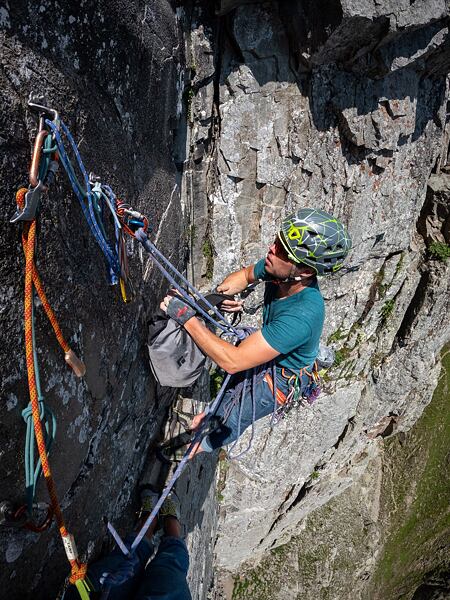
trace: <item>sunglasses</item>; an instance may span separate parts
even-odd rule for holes
[[[288,258],[288,254],[279,237],[277,236],[274,241],[275,253],[275,254],[281,258]]]

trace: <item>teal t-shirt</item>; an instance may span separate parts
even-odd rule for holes
[[[323,297],[316,283],[287,298],[276,298],[278,286],[270,282],[270,276],[266,274],[263,258],[254,265],[254,273],[256,278],[266,281],[264,300],[262,335],[269,345],[281,354],[274,360],[278,366],[288,368],[295,372],[304,367],[312,364],[317,356],[323,327],[325,310]]]

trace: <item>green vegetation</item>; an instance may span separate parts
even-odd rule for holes
[[[338,329],[327,338],[327,344],[331,344],[336,342],[342,339],[345,335],[341,327],[338,328]]]
[[[429,255],[434,259],[442,262],[446,262],[449,257],[450,259],[450,245],[443,242],[434,241],[429,245],[428,249]]]
[[[397,263],[394,274],[394,278],[398,275],[401,270],[403,266],[405,256],[405,252],[401,252],[400,257]]]
[[[377,597],[384,598],[399,597],[399,590],[410,591],[423,580],[423,576],[431,571],[448,570],[450,566],[449,554],[450,515],[448,509],[450,501],[450,478],[448,464],[450,453],[450,414],[449,407],[450,375],[450,347],[443,356],[443,369],[431,403],[425,409],[423,415],[407,435],[407,442],[400,443],[398,435],[387,441],[385,448],[385,472],[394,474],[383,485],[384,490],[382,504],[383,518],[391,522],[388,528],[391,533],[384,545],[382,554],[372,583],[377,590]]]
[[[207,236],[204,240],[202,247],[202,253],[206,261],[206,266],[205,277],[208,279],[212,279],[213,275],[214,265],[214,253],[212,244],[209,238]]]
[[[320,476],[320,472],[316,470],[315,470],[311,473],[310,478],[310,479],[315,480],[319,478]]]
[[[383,360],[384,357],[382,353],[378,352],[374,352],[371,356],[369,362],[370,365],[372,369],[378,368],[381,364]]]
[[[361,330],[363,326],[358,322],[356,322],[351,325],[350,329],[346,332],[340,327],[327,338],[327,344],[332,344],[344,339],[346,341],[341,348],[335,350],[335,361],[333,366],[336,367],[341,366],[349,357],[351,353],[364,339],[364,335]]]
[[[195,224],[191,224],[189,227],[189,240],[192,245],[194,245],[196,240],[196,228]]]
[[[193,107],[192,109],[193,100],[195,96],[195,92],[193,87],[190,87],[185,91],[184,98],[185,96],[187,120],[191,126],[193,123]]]
[[[385,323],[391,315],[393,311],[395,305],[395,301],[392,299],[386,301],[382,307],[380,312],[382,323]]]
[[[344,346],[335,352],[335,359],[334,366],[340,366],[346,360],[347,360],[351,352],[351,350],[348,346],[344,345]]]
[[[381,267],[379,272],[376,274],[375,279],[375,287],[377,292],[380,299],[384,297],[388,288],[389,288],[389,284],[383,283],[385,275],[385,264],[383,263],[382,267]]]
[[[289,544],[277,547],[269,552],[270,567],[274,569],[274,573],[269,573],[264,567],[260,566],[234,579],[234,585],[233,589],[232,600],[272,600],[276,596],[274,593],[274,585],[279,586],[278,576],[284,566],[286,556],[289,556]]]
[[[224,498],[223,493],[222,493],[225,487],[227,474],[229,469],[229,462],[223,457],[221,458],[219,454],[218,469],[218,477],[216,489],[217,499],[218,503],[223,502]]]
[[[220,389],[224,380],[224,376],[222,372],[214,368],[210,372],[210,394],[212,399],[216,396]]]

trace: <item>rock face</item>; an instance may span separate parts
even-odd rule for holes
[[[217,284],[228,272],[262,257],[283,214],[299,206],[314,206],[334,213],[348,224],[354,242],[349,271],[321,285],[327,304],[326,337],[339,356],[317,404],[292,414],[273,431],[261,422],[254,448],[240,463],[221,463],[218,473],[220,510],[215,555],[217,577],[213,595],[229,594],[229,578],[289,541],[321,507],[331,512],[343,498],[342,521],[351,522],[351,505],[362,507],[358,523],[377,512],[371,492],[381,485],[380,439],[411,428],[429,401],[439,373],[439,351],[449,338],[448,249],[449,242],[449,13],[445,0],[327,0],[323,2],[255,1],[185,2],[178,10],[167,0],[150,3],[43,1],[35,5],[21,0],[0,7],[2,65],[0,73],[2,194],[3,215],[13,215],[15,190],[25,182],[35,122],[25,107],[31,91],[59,110],[76,138],[86,166],[149,217],[160,250],[182,267],[189,257],[189,276],[205,289]],[[65,177],[59,173],[56,185],[42,203],[38,249],[38,268],[67,339],[88,365],[85,380],[76,380],[65,365],[39,303],[35,303],[37,338],[45,401],[58,416],[58,434],[50,460],[69,530],[75,533],[81,555],[90,559],[98,554],[102,532],[101,517],[106,513],[118,527],[129,527],[134,487],[174,394],[156,388],[145,355],[146,321],[166,285],[131,241],[129,251],[139,302],[124,306],[115,289],[108,288],[104,263]],[[2,228],[2,399],[0,474],[4,501],[23,502],[24,426],[21,415],[28,402],[23,343],[22,305],[23,269],[19,227],[6,223]],[[1,585],[10,598],[54,598],[68,569],[55,526],[41,535],[0,525]],[[216,523],[213,456],[193,464],[178,485],[191,555],[190,583],[194,599],[205,599],[212,580],[211,565]],[[247,323],[257,325],[261,288],[248,301]],[[376,564],[368,559],[358,572],[360,590]],[[204,380],[193,395],[205,400],[208,384]],[[299,582],[288,582],[283,599],[292,596]],[[45,502],[47,494],[41,481],[37,498]]]
[[[309,514],[287,544],[276,548],[255,568],[238,576],[233,599],[249,598],[260,600],[270,597],[286,600],[300,597],[345,598],[443,598],[449,595],[448,524],[445,514],[448,503],[449,479],[446,463],[450,444],[448,406],[450,375],[450,355],[447,349],[443,356],[443,368],[432,400],[411,430],[385,439],[379,437],[367,452],[372,455],[366,469],[352,485],[325,505]]]
[[[15,190],[26,182],[36,122],[25,107],[30,92],[46,97],[47,104],[57,109],[78,142],[85,165],[156,224],[155,233],[164,252],[181,265],[185,255],[183,219],[170,217],[181,214],[175,165],[172,158],[174,133],[181,106],[182,44],[176,15],[170,3],[163,0],[149,7],[136,2],[63,2],[44,0],[40,3],[8,2],[0,9],[2,64],[0,74],[2,196],[1,269],[2,375],[1,388],[2,405],[0,455],[1,499],[23,504],[25,425],[20,414],[29,401],[24,355],[22,306],[24,265],[19,226],[7,223],[15,210]],[[86,363],[87,373],[83,380],[76,379],[66,364],[40,305],[36,303],[36,333],[45,402],[57,416],[57,434],[50,461],[68,528],[75,536],[81,556],[92,557],[98,552],[103,532],[102,516],[106,514],[120,526],[130,522],[120,519],[130,503],[150,443],[158,431],[172,394],[156,396],[145,353],[146,319],[161,294],[162,278],[151,269],[146,283],[141,281],[147,263],[135,244],[130,243],[130,265],[140,302],[124,306],[119,291],[108,286],[103,256],[92,237],[65,174],[60,172],[55,186],[42,202],[37,263],[46,291],[68,341]],[[69,570],[56,526],[41,535],[2,525],[0,531],[1,589],[11,598],[54,598]],[[47,492],[41,480],[36,500],[47,501]]]
[[[439,351],[449,338],[448,264],[433,252],[432,240],[449,245],[447,173],[449,130],[448,116],[449,14],[446,2],[356,2],[351,0],[323,2],[320,12],[315,2],[221,2],[219,20],[204,7],[191,15],[190,41],[191,87],[191,161],[186,176],[186,202],[191,208],[195,225],[192,262],[197,280],[210,287],[231,271],[260,258],[273,238],[282,215],[300,206],[313,206],[330,211],[348,224],[355,245],[348,262],[355,268],[321,284],[328,310],[324,335],[339,354],[321,399],[311,408],[293,413],[272,431],[262,422],[254,449],[239,462],[231,464],[220,480],[221,502],[216,561],[218,569],[235,576],[270,550],[289,540],[305,516],[349,488],[377,459],[377,438],[410,429],[430,400],[439,370]]]

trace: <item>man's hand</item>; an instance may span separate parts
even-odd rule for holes
[[[219,307],[221,311],[228,313],[233,313],[242,312],[243,310],[243,301],[239,300],[224,300],[220,303]]]
[[[182,326],[190,319],[195,316],[196,313],[194,309],[186,303],[183,299],[178,296],[167,295],[160,304],[160,309],[167,314],[167,316],[173,319]]]
[[[255,282],[254,271],[254,266],[252,265],[239,270],[241,271],[234,272],[227,276],[223,282],[217,286],[217,291],[224,294],[233,295],[240,293],[250,284]],[[229,301],[223,301],[223,305]],[[229,311],[234,313],[235,311]]]
[[[136,575],[140,568],[140,562],[138,556],[133,552],[125,556],[119,550],[120,554],[114,550],[114,568],[110,571],[103,572],[99,580],[101,585],[107,587],[116,587],[122,585]]]

